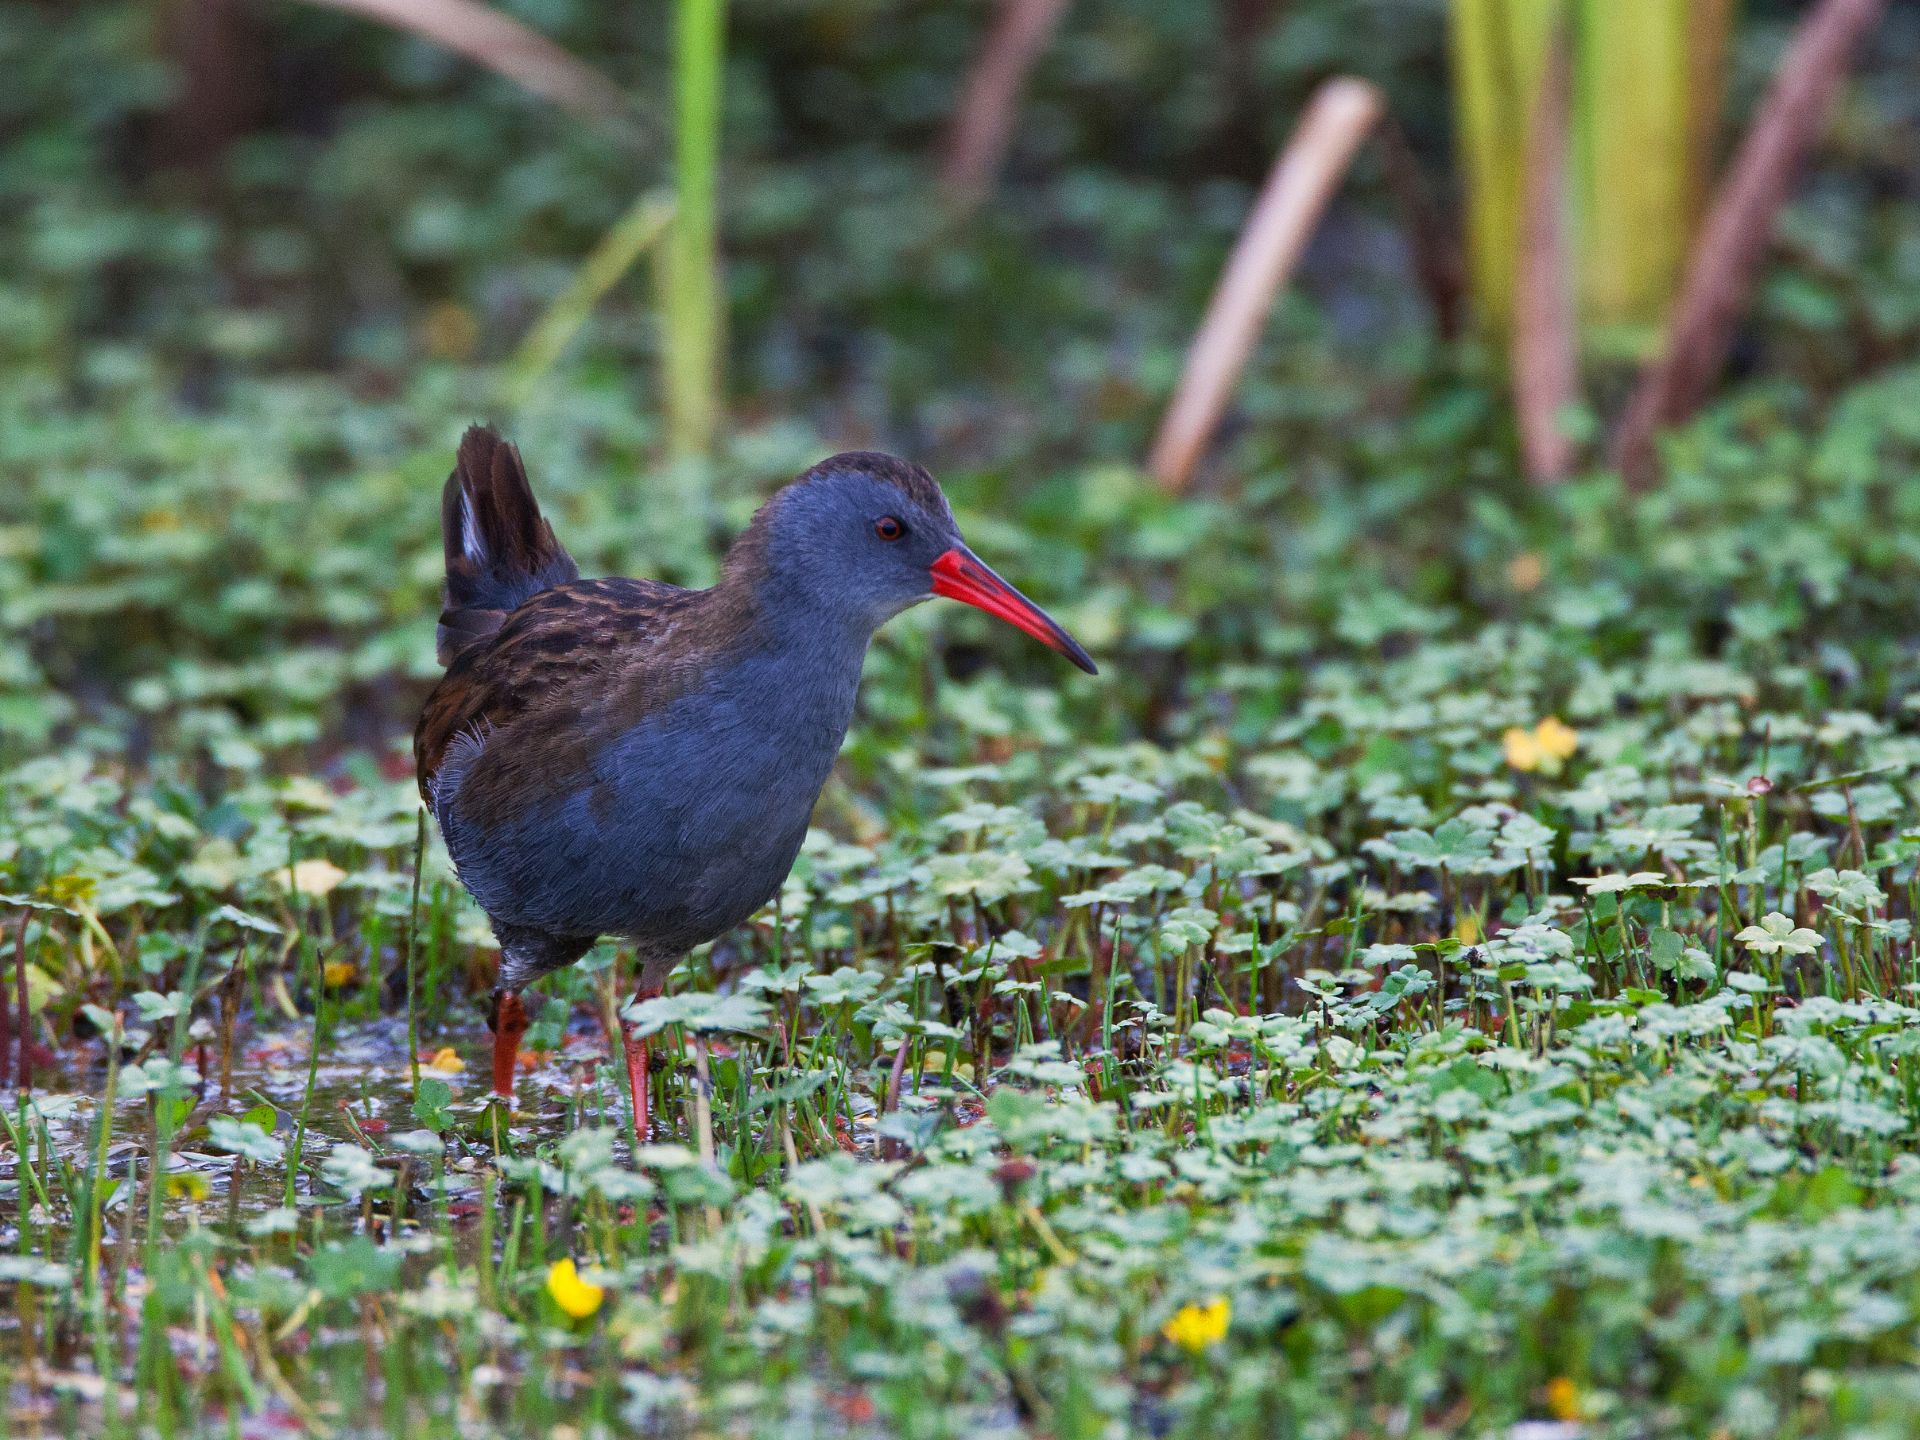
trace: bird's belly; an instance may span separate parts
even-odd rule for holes
[[[741,923],[777,893],[802,845],[815,802],[844,735],[845,726],[702,698],[614,738],[581,783],[533,797],[515,815],[482,834],[461,834],[456,795],[448,838],[463,880],[492,918],[560,934],[614,934],[663,950],[689,949]]]

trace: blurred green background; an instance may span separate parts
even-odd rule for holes
[[[85,725],[137,754],[161,728],[228,761],[280,746],[382,745],[400,731],[428,673],[437,550],[431,496],[459,427],[476,418],[506,425],[584,566],[702,581],[721,542],[776,481],[833,447],[889,446],[934,465],[1001,548],[1068,540],[1041,563],[1011,560],[1102,645],[1154,657],[1198,637],[1201,655],[1259,653],[1261,621],[1218,602],[1252,579],[1286,608],[1327,604],[1314,567],[1391,579],[1425,601],[1473,600],[1482,577],[1455,557],[1505,552],[1530,524],[1549,545],[1567,527],[1519,489],[1498,345],[1440,338],[1376,153],[1365,150],[1264,336],[1200,500],[1174,506],[1133,473],[1254,187],[1315,83],[1338,72],[1378,82],[1452,229],[1463,224],[1442,0],[1225,0],[1217,5],[1092,0],[1072,8],[1033,72],[999,189],[968,215],[947,204],[935,176],[942,130],[991,15],[988,7],[891,0],[745,0],[728,11],[719,196],[728,393],[712,463],[671,463],[660,420],[659,317],[645,259],[608,292],[559,363],[511,394],[499,369],[635,199],[673,188],[674,17],[669,7],[529,0],[503,8],[605,72],[632,98],[631,135],[588,124],[435,45],[365,19],[304,4],[176,3],[0,6],[0,128],[0,622],[0,745],[16,754]],[[1751,404],[1803,416],[1920,347],[1920,14],[1896,6],[1881,27],[1790,215],[1735,355]],[[1756,2],[1742,9],[1727,74],[1733,127],[1760,93],[1802,6]],[[1590,382],[1597,408],[1616,402],[1627,372],[1599,364]],[[1144,563],[1164,580],[1129,596]]]

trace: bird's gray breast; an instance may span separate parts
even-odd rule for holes
[[[536,801],[473,846],[474,861],[456,855],[463,880],[494,918],[563,934],[616,934],[662,949],[688,949],[739,924],[776,894],[799,852],[817,798],[851,721],[859,664],[796,666],[786,655],[749,656],[612,737],[582,781]]]

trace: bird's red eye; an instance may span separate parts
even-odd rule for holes
[[[882,540],[890,542],[899,540],[906,534],[906,528],[898,518],[889,515],[881,517],[874,522],[874,531]]]

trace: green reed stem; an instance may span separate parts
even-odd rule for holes
[[[722,327],[717,252],[717,188],[724,60],[725,0],[677,0],[675,34],[675,147],[676,209],[662,257],[660,310],[663,330],[664,394],[670,447],[676,456],[698,458],[710,452],[717,422],[721,384],[720,341]]]

